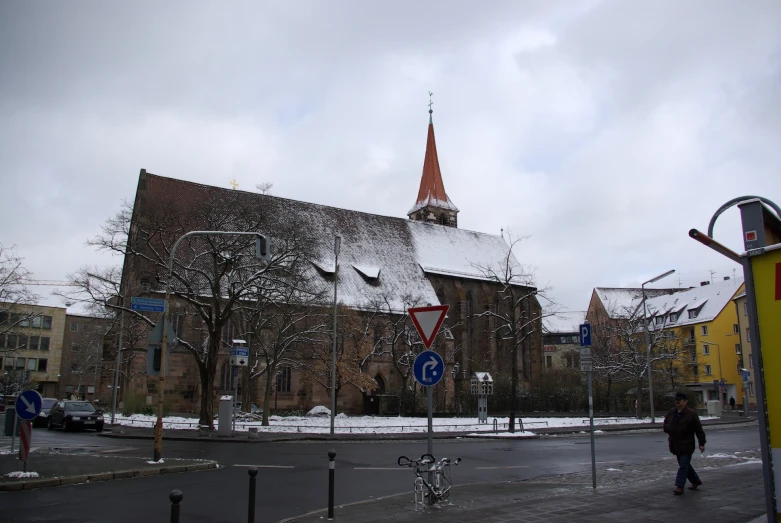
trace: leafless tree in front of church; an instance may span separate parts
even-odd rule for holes
[[[533,271],[528,267],[520,265],[513,254],[513,249],[525,238],[510,236],[509,247],[503,258],[490,265],[473,264],[485,279],[497,287],[496,301],[494,307],[474,316],[494,319],[491,335],[501,342],[501,347],[507,351],[511,365],[511,405],[509,421],[509,432],[515,432],[515,423],[518,404],[519,359],[521,364],[520,372],[524,374],[524,381],[529,382],[532,378],[531,372],[532,366],[531,338],[542,331],[542,317],[555,314],[555,304],[546,297],[546,288],[540,289],[536,287]],[[540,304],[540,298],[547,301],[545,311]]]

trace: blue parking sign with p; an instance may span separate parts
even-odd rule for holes
[[[592,342],[591,341],[591,324],[581,324],[579,327],[579,338],[581,346],[591,346]]]

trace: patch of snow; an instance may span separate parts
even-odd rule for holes
[[[759,459],[749,459],[749,460],[731,465],[732,466],[739,466],[751,464],[761,464],[763,460]]]
[[[728,454],[722,453],[715,453],[717,454],[703,455],[704,458],[731,458],[735,460],[736,456]]]
[[[595,435],[596,434],[601,434],[605,432],[601,430],[600,430],[594,430]]]
[[[353,268],[362,274],[367,278],[372,279],[377,279],[380,274],[380,267],[367,265],[352,264]]]
[[[39,474],[36,472],[32,472],[12,471],[14,472],[7,473],[6,476],[7,477],[15,479],[30,478],[38,478]]]
[[[307,412],[306,416],[311,417],[330,417],[331,411],[327,408],[323,406],[317,406]]]
[[[606,468],[605,471],[618,472],[622,472],[622,470],[621,469],[611,468]]]
[[[340,419],[346,419],[349,417],[344,413],[340,413],[336,415],[335,418]],[[330,416],[330,412],[329,410],[329,414]]]
[[[165,462],[166,461],[162,458],[158,461],[147,461],[146,463],[151,465],[155,465],[164,464]]]

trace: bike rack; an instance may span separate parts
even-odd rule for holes
[[[423,489],[424,485],[422,477],[416,477],[414,484],[414,502],[417,504],[424,504],[424,491]]]

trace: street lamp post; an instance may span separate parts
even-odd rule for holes
[[[645,342],[647,350],[646,371],[648,375],[649,393],[649,399],[651,423],[655,423],[653,391],[651,360],[651,347],[649,329],[647,315],[647,311],[645,289],[645,285],[658,281],[674,273],[676,270],[670,270],[645,282],[641,285],[643,305]],[[640,391],[638,389],[638,397]]]
[[[256,257],[265,260],[270,260],[270,250],[265,237],[260,233],[245,231],[191,231],[178,238],[174,243],[169,257],[163,316],[161,354],[158,397],[157,419],[154,429],[155,442],[154,446],[153,461],[159,462],[162,457],[162,429],[163,425],[162,418],[164,402],[165,377],[167,366],[167,355],[168,333],[166,324],[170,322],[169,315],[170,311],[169,304],[174,257],[177,248],[184,239],[198,235],[217,235],[228,236],[250,235],[256,237]]]
[[[121,293],[118,295],[120,302],[119,304],[121,308],[119,337],[115,364],[114,383],[112,391],[112,405],[111,424],[115,424],[116,413],[118,398],[118,385],[121,362],[121,353],[123,341],[124,317],[124,297]],[[116,283],[104,278],[88,272],[87,276],[103,281],[110,284],[114,284]]]
[[[336,387],[337,359],[336,355],[337,341],[337,293],[338,271],[338,259],[341,241],[341,236],[335,236],[334,247],[335,260],[334,269],[334,288],[333,311],[333,331],[332,354],[331,381],[331,401],[330,424],[330,434],[334,434],[334,425],[336,405]]]

